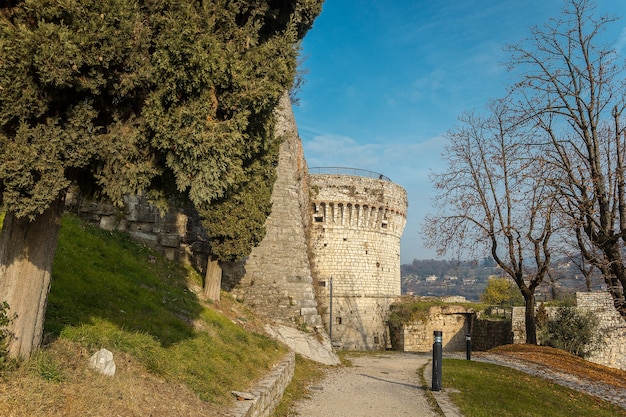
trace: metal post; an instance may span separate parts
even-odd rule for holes
[[[467,334],[466,337],[466,358],[467,360],[471,360],[471,355],[472,345],[471,338],[471,334]]]
[[[432,391],[441,391],[442,383],[442,331],[434,331],[433,357],[432,380]]]
[[[330,312],[329,323],[329,337],[332,347],[332,336],[333,316],[333,280],[332,275],[329,280],[330,290],[330,309],[329,314]]]

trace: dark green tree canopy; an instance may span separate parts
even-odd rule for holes
[[[272,132],[272,111],[281,95],[293,85],[299,42],[321,10],[322,0],[263,1],[105,0],[26,0],[5,2],[0,9],[0,187],[2,203],[18,217],[37,217],[74,182],[85,191],[103,195],[120,205],[125,194],[140,193],[161,197],[176,194],[189,199],[206,215],[214,205],[223,228],[213,231],[216,236],[232,235],[229,214],[246,207],[257,213],[235,215],[241,228],[241,219],[267,216],[278,146]],[[246,256],[241,250],[218,248],[220,239],[215,239],[216,249],[225,258]]]

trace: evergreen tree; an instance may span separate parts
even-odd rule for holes
[[[4,2],[0,8],[0,190],[7,214],[0,238],[0,300],[9,302],[11,314],[17,314],[11,329],[15,335],[8,350],[15,356],[28,356],[41,342],[52,258],[54,254],[65,192],[72,183],[80,186],[82,192],[105,196],[120,205],[125,194],[137,193],[156,198],[174,195],[189,199],[204,212],[208,213],[212,204],[223,205],[258,198],[260,204],[245,206],[259,212],[236,219],[251,219],[255,225],[269,203],[268,192],[250,186],[258,178],[265,178],[270,189],[274,178],[268,173],[276,159],[277,146],[273,142],[271,112],[281,94],[290,88],[295,73],[297,45],[321,10],[321,0],[264,1],[102,0],[25,0]],[[229,223],[231,213],[225,212],[225,224]],[[226,233],[216,229],[214,236]]]

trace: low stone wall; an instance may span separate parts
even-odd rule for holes
[[[291,350],[279,364],[248,393],[254,399],[237,401],[236,405],[231,414],[232,417],[266,417],[272,414],[280,401],[286,388],[291,381],[294,373],[295,365],[295,353]]]
[[[474,315],[474,310],[458,306],[452,306],[438,307],[430,307],[427,319],[423,321],[419,321],[398,327],[390,326],[392,346],[394,350],[409,352],[431,352],[434,341],[434,331],[442,331],[442,347],[443,351],[464,351],[466,348],[466,335],[470,333],[472,318]]]
[[[512,343],[512,328],[510,320],[500,320],[476,319],[473,324],[472,331],[472,349],[478,351],[486,351],[495,348],[495,347]]]

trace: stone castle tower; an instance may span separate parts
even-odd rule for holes
[[[309,245],[313,254],[313,262],[318,281],[318,301],[326,329],[331,335],[332,345],[340,349],[359,350],[383,350],[390,346],[387,322],[389,306],[401,296],[400,249],[400,239],[406,223],[407,197],[405,190],[382,175],[367,171],[352,169],[312,169],[309,176],[310,192],[310,208],[312,219]]]

